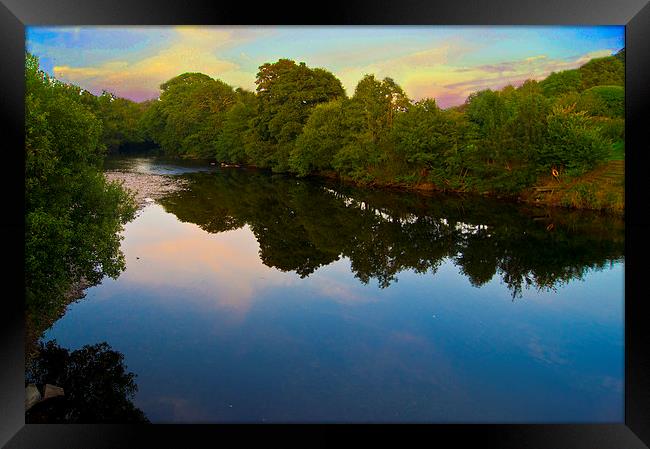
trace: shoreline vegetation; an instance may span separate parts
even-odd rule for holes
[[[211,159],[228,166],[253,166],[299,177],[332,176],[361,185],[394,187],[411,190],[474,193],[548,205],[597,210],[619,214],[624,211],[624,49],[611,56],[592,59],[576,69],[554,72],[540,80],[528,79],[518,86],[508,85],[498,90],[485,89],[470,94],[462,105],[441,109],[434,98],[411,100],[393,79],[364,75],[350,96],[332,72],[287,59],[260,65],[254,92],[232,86],[201,73],[183,73],[161,84],[159,97],[139,104],[104,91],[99,97],[77,86],[56,82],[77,96],[77,103],[100,122],[99,140],[107,154],[147,153],[187,159]]]
[[[186,181],[166,175],[113,171],[103,171],[106,180],[111,183],[116,182],[134,199],[136,207],[136,213],[153,201],[175,192],[182,190],[186,187]],[[95,284],[82,277],[72,282],[62,296],[62,300],[47,314],[27,320],[26,337],[26,361],[31,362],[37,358],[39,351],[39,340],[43,333],[65,314],[68,306],[84,298],[86,294],[85,290]]]
[[[343,178],[334,172],[321,172],[311,173],[308,177],[336,180],[343,183],[363,188],[371,188],[386,189],[412,192],[420,194],[441,193],[490,197],[513,202],[525,203],[541,207],[553,207],[596,211],[617,216],[624,216],[624,161],[607,161],[581,176],[564,178],[550,176],[540,177],[536,185],[514,194],[485,191],[481,192],[440,188],[431,182],[423,181],[406,182],[390,181],[382,182],[378,180],[366,181],[360,181],[349,178]],[[256,165],[222,165],[222,168],[262,169]]]
[[[499,90],[486,89],[470,94],[463,105],[441,109],[433,98],[412,101],[390,77],[380,80],[369,74],[359,81],[353,94],[348,96],[335,76],[329,71],[286,59],[260,65],[255,93],[235,88],[201,73],[184,73],[162,84],[160,97],[148,103],[137,124],[142,138],[159,147],[164,156],[186,158],[211,158],[225,165],[247,165],[302,177],[317,175],[334,176],[360,185],[481,194],[543,204],[620,213],[624,211],[623,162],[617,162],[604,176],[611,182],[603,183],[593,174],[605,170],[613,161],[624,161],[624,49],[614,55],[591,60],[576,69],[555,72],[541,80],[527,80],[517,87],[508,85]],[[128,151],[128,146],[116,148],[116,152]]]
[[[26,359],[28,368],[37,354],[36,341],[65,311],[66,306],[83,294],[84,288],[100,283],[105,276],[116,278],[125,268],[124,257],[120,250],[121,232],[125,224],[134,218],[136,209],[134,198],[117,183],[108,181],[102,173],[102,165],[106,147],[102,139],[103,122],[84,105],[77,90],[48,76],[39,67],[38,59],[27,54],[25,65],[25,205],[25,283]]]

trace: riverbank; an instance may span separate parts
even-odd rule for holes
[[[26,366],[39,355],[38,343],[45,332],[57,321],[64,315],[69,305],[85,297],[85,290],[93,285],[85,279],[81,279],[73,284],[67,292],[63,295],[63,299],[61,303],[48,313],[43,313],[38,316],[34,316],[26,315],[25,344],[25,356]]]
[[[456,195],[469,195],[500,199],[506,201],[523,203],[543,207],[555,207],[563,209],[588,210],[623,216],[625,207],[624,200],[624,152],[617,157],[578,177],[566,177],[561,174],[557,177],[549,176],[540,177],[534,185],[511,195],[489,191],[479,192],[439,186],[429,181],[396,181],[378,178],[368,181],[361,181],[344,177],[332,170],[310,173],[306,178],[335,180],[342,183],[362,188],[370,188],[398,190],[425,194],[430,193],[448,193]],[[106,171],[108,179],[116,179],[126,182],[125,187],[136,192],[139,208],[148,202],[147,197],[154,199],[185,186],[184,181],[163,175],[155,175],[131,172]],[[274,173],[269,169],[250,164],[224,164],[212,159],[206,159],[206,163],[224,169],[250,169]],[[285,172],[280,174],[292,177],[296,174]],[[199,161],[191,158],[179,158],[179,160]]]
[[[406,182],[384,181],[376,179],[371,181],[360,181],[342,177],[334,172],[321,172],[310,175],[314,177],[335,180],[362,188],[383,188],[420,193],[448,193],[456,195],[471,195],[492,198],[544,207],[553,207],[578,210],[591,210],[619,216],[624,216],[625,202],[624,187],[625,183],[624,174],[624,160],[611,160],[580,176],[574,177],[565,177],[561,175],[556,178],[552,176],[540,177],[534,185],[514,194],[509,195],[489,191],[479,192],[446,188],[442,188],[430,182]]]
[[[556,178],[549,176],[538,181],[537,185],[526,190],[520,194],[520,201],[529,203],[576,209],[598,210],[617,215],[624,215],[625,205],[625,160],[611,160],[580,176],[571,178],[565,178],[560,175]]]

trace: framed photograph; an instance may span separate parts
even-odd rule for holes
[[[9,250],[5,271],[10,290],[4,302],[0,444],[8,448],[192,447],[224,437],[333,442],[356,435],[382,442],[449,441],[453,447],[647,449],[650,445],[650,348],[644,279],[650,227],[646,205],[648,154],[643,133],[649,97],[650,7],[647,0],[514,2],[329,2],[309,10],[278,4],[222,4],[207,2],[1,0],[0,17],[2,134],[9,163],[2,180],[8,211],[2,224]]]

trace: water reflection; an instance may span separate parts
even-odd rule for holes
[[[137,221],[129,224],[123,245],[129,268],[122,276],[121,281],[130,285],[137,285],[152,291],[156,291],[160,301],[173,300],[180,295],[187,296],[190,301],[227,309],[235,315],[246,314],[257,291],[272,285],[287,285],[295,281],[291,277],[259,263],[257,242],[248,229],[239,229],[205,238],[204,232],[194,226],[180,225],[173,215],[165,212],[157,205],[151,205],[143,212]]]
[[[131,157],[109,157],[104,162],[104,169],[111,171],[127,171],[148,174],[171,175],[177,175],[186,173],[207,172],[212,172],[216,169],[208,160],[181,160],[172,158],[144,156],[136,157]]]
[[[573,279],[582,279],[588,269],[599,269],[624,257],[624,222],[618,218],[558,210],[552,212],[483,199],[470,200],[447,196],[424,196],[358,189],[240,170],[226,170],[215,174],[189,174],[184,176],[192,181],[192,190],[180,192],[162,200],[161,204],[183,221],[198,224],[205,232],[218,233],[249,226],[260,246],[259,256],[264,265],[284,271],[292,271],[305,278],[318,269],[344,257],[349,258],[354,275],[364,284],[375,278],[383,289],[397,281],[397,274],[405,270],[434,274],[444,260],[452,261],[475,287],[482,286],[498,275],[516,298],[524,288],[552,289]]]
[[[58,345],[55,340],[40,344],[38,357],[31,362],[26,373],[26,381],[43,391],[46,383],[63,389],[61,396],[46,397],[26,411],[26,423],[140,423],[149,421],[141,410],[133,405],[132,400],[138,388],[133,373],[127,372],[123,362],[124,356],[110,347],[106,342],[92,345],[87,345],[80,349],[71,351]]]
[[[210,173],[186,173],[192,187],[149,206],[125,228],[122,244],[127,269],[117,280],[108,279],[87,291],[86,299],[74,304],[44,336],[72,349],[104,340],[123,355],[130,370],[138,374],[138,393],[132,402],[154,422],[623,422],[623,224],[618,220],[591,214],[538,211],[500,202],[361,190],[313,180],[304,181],[247,170],[212,169]],[[512,294],[524,299],[512,302]]]

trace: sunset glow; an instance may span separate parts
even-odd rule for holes
[[[507,84],[518,85],[526,79],[540,79],[555,71],[575,68],[595,57],[611,55],[624,47],[624,28],[620,26],[576,27],[460,27],[454,26],[334,27],[172,26],[164,27],[26,27],[27,49],[40,58],[42,68],[60,80],[76,84],[98,95],[104,90],[135,101],[142,101],[159,97],[159,84],[183,72],[201,72],[234,86],[253,90],[259,65],[285,58],[304,62],[311,67],[322,67],[334,73],[342,82],[348,94],[352,95],[357,82],[366,74],[372,73],[381,78],[390,77],[403,87],[410,99],[433,97],[444,107],[461,104],[471,92],[487,88],[498,89]]]

